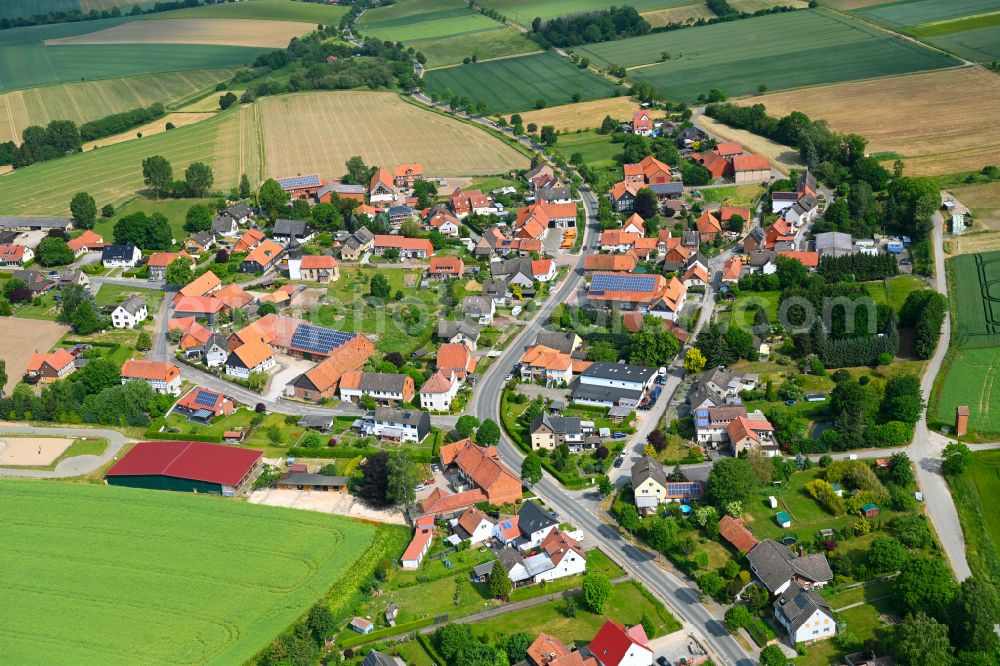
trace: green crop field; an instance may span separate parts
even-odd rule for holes
[[[120,25],[135,18],[122,18],[0,30],[0,92],[51,84],[85,81],[160,72],[242,66],[252,62],[257,55],[270,50],[250,47],[191,44],[164,44],[44,45],[45,40],[77,36]]]
[[[329,5],[312,2],[303,2],[296,0],[243,0],[239,2],[214,4],[147,15],[149,19],[206,18],[250,19],[288,21],[301,21],[327,25],[339,23],[341,17],[347,13],[348,9],[346,5]]]
[[[949,277],[953,285],[962,285],[963,289],[952,289],[953,299],[952,310],[956,318],[952,345],[960,347],[983,347],[1000,345],[1000,252],[960,255],[949,260]]]
[[[825,10],[803,10],[592,45],[577,50],[601,66],[616,65],[630,67],[629,78],[649,83],[675,99],[691,100],[713,88],[720,88],[729,96],[752,93],[762,84],[773,90],[885,76],[955,66],[957,61],[915,43],[904,41],[848,18]],[[672,58],[665,62],[656,62],[663,51]],[[829,58],[830,52],[837,52],[837,58]]]
[[[192,664],[245,663],[331,589],[374,539],[374,527],[345,518],[306,511],[295,511],[185,494],[80,484],[0,480],[6,534],[0,545],[5,608],[18,610],[7,614],[1,630],[5,662],[11,663]]]
[[[982,451],[973,453],[973,462],[969,469],[958,477],[947,477],[956,504],[966,543],[966,548],[969,564],[973,574],[991,580],[995,583],[1000,582],[1000,513],[993,508],[993,503],[1000,494],[1000,451]]]
[[[580,13],[604,9],[615,3],[610,3],[605,0],[486,0],[480,4],[496,10],[511,19],[524,25],[528,25],[536,17],[548,19],[563,15]],[[638,12],[644,12],[692,4],[692,0],[637,0],[626,4],[634,7]]]
[[[910,26],[947,20],[959,17],[996,11],[998,10],[996,0],[904,0],[900,2],[888,3],[856,10],[856,14],[891,27]]]
[[[926,38],[928,42],[942,49],[973,61],[986,62],[991,62],[1000,58],[1000,13],[987,17],[958,21],[954,23],[968,25],[983,25],[983,27],[970,28]]]
[[[996,381],[1000,368],[1000,347],[970,349],[953,349],[945,367],[943,380],[939,382],[933,402],[934,414],[940,423],[954,424],[956,406],[965,405],[969,407],[969,429],[976,432],[1000,434],[1000,381]]]
[[[431,68],[459,64],[467,57],[476,56],[479,60],[516,55],[540,50],[538,44],[527,38],[519,31],[506,27],[498,27],[494,29],[449,37],[406,42],[407,44],[425,55],[427,60],[426,67]]]
[[[216,84],[232,77],[236,70],[229,68],[145,75],[79,83],[71,83],[20,90],[0,95],[0,141],[14,140],[19,143],[24,128],[30,125],[44,125],[53,120],[71,120],[81,123],[134,108],[147,106],[155,102],[176,105],[213,89]]]
[[[4,0],[0,5],[0,18],[13,18],[47,14],[51,12],[62,12],[79,11],[88,12],[92,10],[109,10],[117,5],[125,11],[133,5],[140,3],[135,0]]]
[[[8,214],[45,215],[66,215],[72,191],[88,191],[97,201],[99,206],[109,203],[118,204],[134,196],[143,188],[141,165],[143,159],[152,155],[164,155],[171,163],[176,177],[180,177],[187,165],[194,161],[203,161],[213,167],[216,188],[225,191],[237,184],[242,173],[246,173],[255,183],[262,173],[255,107],[242,106],[200,123],[142,139],[134,140],[30,166],[0,177],[0,197]]]
[[[474,11],[462,0],[401,0],[388,6],[368,10],[357,23],[357,29],[361,34],[382,39],[400,40],[408,43],[413,40],[447,37],[498,28],[499,23]]]
[[[550,52],[531,55],[460,66],[428,72],[423,79],[427,92],[440,94],[449,89],[457,97],[468,96],[472,101],[485,101],[491,113],[519,111],[535,108],[537,100],[544,100],[546,107],[571,102],[573,94],[579,94],[582,101],[612,96],[617,88],[613,82],[576,67],[567,59]]]

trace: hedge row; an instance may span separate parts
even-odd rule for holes
[[[411,632],[430,625],[434,623],[434,617],[426,617],[406,623],[397,624],[396,626],[383,628],[364,635],[358,634],[359,635],[349,637],[339,642],[339,647],[345,649],[377,640],[383,638]]]

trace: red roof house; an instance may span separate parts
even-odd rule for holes
[[[631,632],[623,626],[611,620],[607,620],[590,643],[589,650],[599,661],[602,666],[618,666],[622,664],[651,663],[653,655],[653,651],[647,644],[644,633]]]

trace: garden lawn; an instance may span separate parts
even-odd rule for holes
[[[756,92],[760,85],[775,90],[893,75],[953,66],[957,61],[916,43],[897,39],[887,33],[844,16],[820,9],[790,12],[585,46],[577,52],[602,67],[613,65],[629,67],[629,79],[648,83],[674,99],[693,100],[715,87],[732,97]],[[670,60],[658,62],[663,51],[671,56]],[[840,56],[831,62],[828,54],[835,50]]]
[[[212,423],[206,425],[191,421],[181,415],[174,413],[168,414],[164,419],[164,423],[154,422],[153,429],[157,429],[161,425],[177,429],[180,433],[205,437],[207,441],[221,442],[225,432],[238,430],[245,431],[249,430],[253,412],[245,408],[241,408],[230,414],[213,419]]]
[[[123,217],[139,212],[149,215],[157,212],[162,214],[168,219],[174,241],[181,242],[190,235],[183,228],[188,210],[196,204],[203,204],[211,206],[215,200],[210,198],[198,199],[152,199],[144,197],[140,197],[131,201],[119,210],[110,218],[99,217],[94,227],[94,231],[103,236],[106,242],[113,242],[114,224]]]
[[[603,614],[593,614],[583,608],[578,598],[575,618],[564,615],[565,601],[553,601],[534,607],[509,613],[473,624],[474,631],[483,638],[493,641],[506,634],[523,631],[533,636],[542,631],[555,636],[569,644],[583,645],[590,642],[608,617],[629,627],[638,624],[646,616],[653,622],[655,638],[680,629],[680,623],[658,602],[652,601],[643,594],[638,582],[630,581],[614,585]]]
[[[968,561],[974,575],[986,577],[995,583],[1000,582],[1000,512],[996,511],[993,504],[1000,495],[1000,451],[982,451],[973,454],[973,462],[969,469],[958,477],[946,477],[957,507],[965,539]]]
[[[699,191],[705,203],[724,203],[725,205],[742,206],[748,206],[762,194],[762,188],[756,185],[735,185],[730,187],[708,188]]]
[[[849,609],[839,613],[840,619],[845,623],[847,631],[854,635],[857,639],[857,644],[845,650],[838,649],[834,640],[819,641],[806,647],[806,655],[795,659],[791,663],[797,666],[825,666],[836,663],[844,663],[843,658],[848,654],[860,650],[863,643],[869,639],[875,636],[877,630],[883,626],[879,620],[879,614],[891,614],[896,612],[889,599],[881,599],[864,605]]]
[[[21,305],[13,304],[13,313],[15,317],[26,319],[33,319],[51,321],[55,321],[58,316],[59,309],[56,304],[53,291],[51,290],[38,296],[39,304],[35,305],[33,300]]]
[[[753,323],[753,313],[751,309],[755,306],[762,306],[773,324],[778,322],[779,303],[781,295],[781,291],[743,291],[733,300],[728,313],[722,316],[734,321],[745,329],[749,330]]]
[[[2,480],[0,492],[5,510],[5,538],[0,546],[5,604],[19,611],[5,620],[4,655],[11,662],[146,664],[188,663],[227,664],[247,662],[326,594],[372,542],[376,530],[370,525],[336,516],[262,506],[220,498],[98,485]],[[59,617],[59,631],[51,631],[51,618]],[[346,587],[335,590],[336,597],[353,593]]]
[[[163,292],[159,290],[142,289],[124,285],[110,284],[101,284],[95,298],[96,304],[100,306],[112,306],[120,304],[133,295],[139,296],[146,303],[149,316],[153,317],[159,310],[163,296]],[[147,318],[146,322],[153,321]]]
[[[909,275],[900,275],[889,279],[885,282],[872,282],[867,284],[868,291],[874,301],[878,304],[889,304],[898,314],[908,295],[911,291],[927,288],[927,282],[919,276]]]
[[[614,83],[588,71],[580,69],[569,60],[550,52],[459,66],[428,72],[424,78],[424,87],[427,93],[440,95],[448,90],[456,97],[467,97],[474,102],[481,101],[486,104],[490,113],[506,113],[536,108],[540,100],[545,107],[573,102],[573,96],[578,94],[582,101],[612,96],[617,88]]]

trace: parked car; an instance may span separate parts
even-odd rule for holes
[[[624,458],[619,457],[621,458],[616,459],[613,465],[616,468],[620,468],[624,462]]]
[[[614,431],[612,434],[613,439],[623,439],[627,437],[626,433],[619,431]]]

